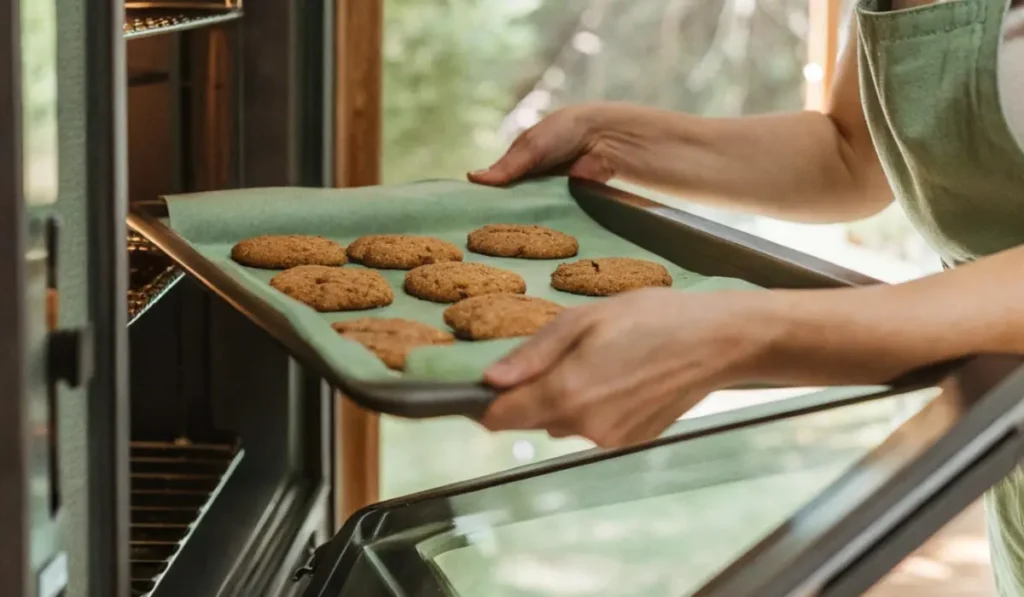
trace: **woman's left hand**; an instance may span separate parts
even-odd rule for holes
[[[502,362],[487,370],[486,381],[503,392],[481,420],[490,430],[545,429],[554,437],[580,435],[603,447],[618,447],[654,438],[710,392],[757,378],[777,328],[765,308],[766,292],[743,292],[692,294],[666,289],[643,289],[579,308],[568,309]]]

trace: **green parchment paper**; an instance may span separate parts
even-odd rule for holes
[[[410,353],[404,374],[389,371],[375,356],[359,344],[337,335],[328,324],[333,322],[364,317],[397,317],[418,320],[447,330],[441,315],[447,306],[410,297],[401,289],[406,271],[380,271],[394,289],[395,301],[391,306],[369,311],[322,314],[270,288],[269,280],[279,272],[242,267],[230,259],[231,247],[238,241],[261,234],[316,234],[347,244],[365,234],[399,233],[429,235],[465,247],[468,232],[490,223],[517,223],[542,224],[575,236],[580,244],[579,256],[564,260],[523,260],[486,257],[465,251],[465,261],[485,263],[517,272],[527,281],[527,294],[545,298],[569,307],[600,299],[570,295],[550,288],[550,275],[560,263],[583,258],[610,257],[635,257],[659,262],[671,271],[676,289],[695,292],[758,288],[742,280],[704,277],[685,270],[609,232],[587,216],[571,197],[566,178],[547,178],[499,190],[458,181],[427,181],[405,185],[342,189],[270,188],[209,192],[167,197],[171,227],[203,256],[243,283],[246,287],[284,314],[293,323],[295,331],[331,362],[339,375],[363,380],[406,379],[446,381],[479,381],[485,368],[517,346],[523,339],[458,343],[454,345],[420,348]]]

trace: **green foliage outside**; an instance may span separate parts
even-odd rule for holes
[[[573,102],[601,99],[626,100],[709,115],[733,115],[800,108],[807,0],[495,0],[387,0],[384,54],[384,177],[387,182],[458,176],[495,158],[521,126],[499,131],[506,116],[532,91],[541,92],[540,114]],[[574,43],[581,34],[600,48]]]

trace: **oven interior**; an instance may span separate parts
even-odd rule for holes
[[[190,595],[284,595],[290,588],[285,576],[308,557],[310,548],[327,539],[332,520],[329,500],[332,403],[321,381],[301,368],[272,340],[242,316],[191,280],[163,253],[131,231],[127,238],[131,425],[130,468],[130,568],[132,597]],[[229,1],[128,2],[125,6],[128,201],[149,201],[166,194],[245,187],[244,146],[276,131],[240,117],[246,109],[259,110],[259,99],[246,106],[246,65],[259,57],[243,54],[244,42],[275,16],[266,0],[254,0],[246,12]],[[294,38],[267,39],[262,51],[295,51]],[[275,74],[279,86],[297,86],[292,72]],[[280,150],[275,157],[284,173],[295,156]],[[303,135],[297,117],[287,134]],[[297,183],[282,177],[278,184]]]

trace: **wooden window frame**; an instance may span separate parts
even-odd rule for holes
[[[381,184],[382,132],[382,54],[384,11],[384,0],[335,0],[334,7],[334,166],[333,179],[335,187],[355,187]],[[362,409],[339,393],[336,424],[334,432],[335,460],[334,486],[335,492],[335,522],[337,529],[352,514],[363,506],[379,501],[379,468],[380,424],[378,416]]]
[[[830,100],[837,61],[842,6],[842,0],[808,0],[808,31],[807,48],[808,58],[805,70],[805,109],[821,111],[827,107]]]

